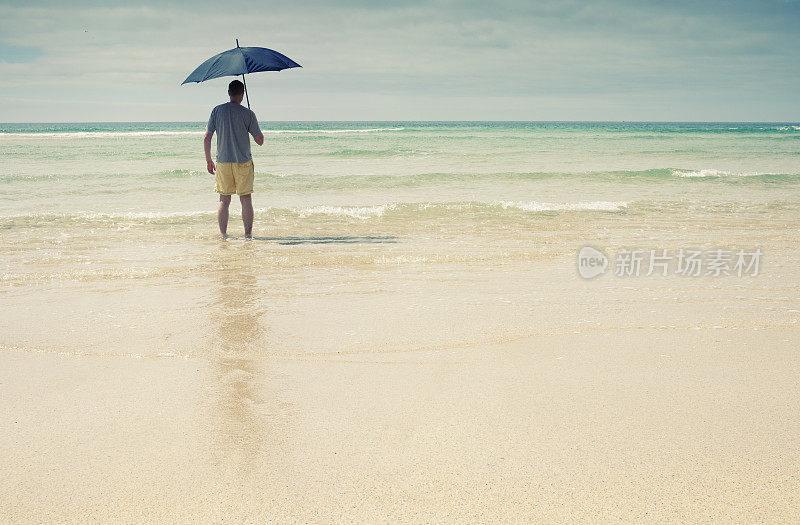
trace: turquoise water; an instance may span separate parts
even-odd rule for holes
[[[254,201],[258,227],[266,233],[276,228],[301,234],[310,229],[334,235],[345,224],[371,223],[371,228],[394,235],[431,227],[478,225],[506,228],[535,226],[549,217],[603,217],[613,213],[652,216],[655,220],[670,214],[699,218],[722,214],[743,219],[796,213],[800,204],[800,126],[796,123],[673,123],[451,122],[266,122],[261,124],[266,136],[264,147],[252,146],[256,172]],[[206,172],[202,149],[203,123],[170,123],[0,124],[0,224],[9,239],[33,229],[81,238],[89,227],[132,229],[147,236],[168,226],[176,233],[215,234],[213,177]]]
[[[255,207],[289,219],[299,210],[323,210],[355,217],[383,216],[387,213],[443,213],[467,205],[499,214],[519,209],[526,212],[612,211],[633,206],[658,207],[682,202],[690,208],[703,200],[710,204],[751,201],[753,205],[785,204],[782,191],[793,192],[800,179],[800,126],[796,123],[745,123],[381,122],[262,122],[267,139],[263,147],[252,146],[256,171]],[[5,161],[0,168],[0,224],[6,227],[23,226],[56,215],[81,219],[102,214],[146,221],[162,216],[204,219],[203,212],[214,209],[213,178],[205,172],[202,148],[203,123],[85,123],[81,124],[0,124],[0,154]]]

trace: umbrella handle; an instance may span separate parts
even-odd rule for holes
[[[247,101],[248,109],[250,109],[249,96],[247,91],[245,75],[243,74],[242,74],[244,86],[245,93]]]

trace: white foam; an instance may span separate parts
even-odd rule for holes
[[[0,219],[8,220],[19,219],[54,219],[90,220],[102,221],[123,219],[124,220],[178,218],[191,217],[205,215],[212,215],[217,212],[205,210],[203,211],[177,212],[144,212],[110,213],[81,211],[70,213],[43,213],[12,215],[0,215]]]
[[[76,214],[78,217],[89,220],[124,219],[132,220],[141,219],[185,218],[206,215],[211,215],[216,212],[205,210],[203,211],[177,212],[132,212],[115,214],[103,213],[93,213],[87,212]]]
[[[568,203],[527,202],[502,201],[495,203],[504,209],[513,208],[531,212],[554,211],[618,211],[627,207],[628,202],[622,201],[587,201]]]
[[[699,177],[718,177],[731,176],[732,173],[720,170],[712,169],[702,169],[694,171],[688,170],[672,170],[672,175],[675,176],[688,178]]]
[[[382,205],[361,207],[357,206],[334,206],[322,205],[304,208],[291,208],[303,218],[312,215],[316,215],[320,214],[325,215],[347,217],[359,219],[366,219],[383,216],[387,210],[395,209],[396,204],[384,204]]]
[[[711,178],[734,177],[753,177],[775,175],[782,175],[778,173],[764,172],[730,172],[722,170],[711,169],[685,170],[675,169],[671,170],[671,175],[686,178]]]

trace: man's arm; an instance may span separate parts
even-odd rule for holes
[[[204,138],[204,150],[207,163],[207,170],[210,174],[214,174],[216,168],[214,163],[211,157],[211,145],[212,137],[214,133],[213,131],[206,131]],[[262,143],[263,141],[263,135],[262,137]]]
[[[254,139],[257,145],[262,146],[264,142],[264,138],[263,134],[260,129],[257,118],[254,112],[251,111],[251,118],[250,123],[248,127],[248,131],[250,132]]]

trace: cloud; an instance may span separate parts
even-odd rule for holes
[[[28,46],[18,46],[6,44],[0,42],[0,62],[11,63],[23,63],[30,62],[42,54],[42,52],[39,48]]]
[[[747,105],[752,119],[799,118],[800,110],[791,93],[800,91],[800,42],[798,1],[659,2],[622,0],[514,2],[430,1],[373,2],[360,0],[334,2],[247,4],[239,12],[223,9],[218,2],[147,2],[134,6],[121,2],[22,3],[0,6],[0,34],[5,45],[17,49],[34,44],[40,53],[14,63],[0,61],[0,120],[126,120],[201,120],[205,107],[224,96],[225,79],[180,88],[179,83],[203,60],[239,42],[273,48],[302,63],[304,69],[248,76],[251,98],[273,111],[270,116],[277,119],[323,119],[486,118],[631,119],[733,119],[745,117],[741,105]],[[30,104],[19,100],[22,85],[29,94]],[[652,108],[664,106],[653,101],[669,101],[669,113]]]

